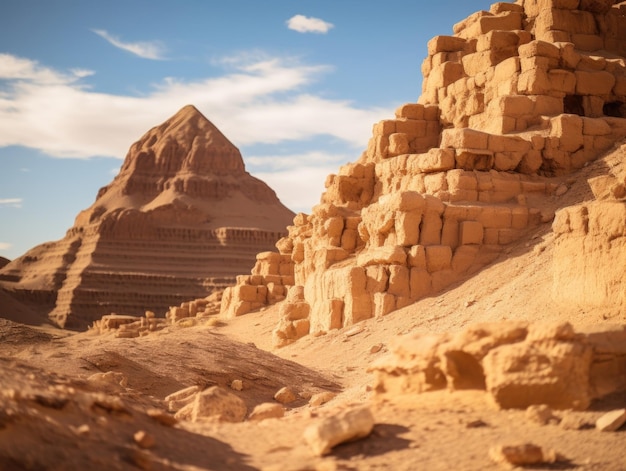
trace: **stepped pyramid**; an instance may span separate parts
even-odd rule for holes
[[[93,205],[78,215],[73,226],[62,240],[38,246],[0,270],[0,284],[19,298],[37,302],[48,311],[52,321],[63,327],[84,327],[87,323],[112,312],[134,315],[143,314],[146,309],[161,313],[187,299],[203,297],[234,283],[236,274],[250,270],[257,252],[272,248],[293,217],[293,213],[280,203],[273,190],[246,172],[240,152],[226,137],[193,106],[186,106],[164,123],[152,129],[131,146],[119,173],[111,183],[100,190]]]
[[[280,308],[280,320],[274,334],[279,347],[308,334],[317,334],[388,313],[435,294],[474,273],[495,259],[508,245],[527,236],[532,229],[551,222],[555,213],[545,210],[547,202],[558,202],[579,170],[617,144],[626,134],[626,3],[609,0],[521,0],[514,3],[499,2],[453,26],[454,35],[434,37],[428,44],[428,56],[423,63],[423,93],[417,102],[399,107],[394,118],[375,123],[371,140],[362,156],[327,179],[325,193],[310,215],[298,214],[289,228],[289,235],[277,242],[277,252],[260,254],[250,275],[238,277],[238,285],[225,291],[222,302],[222,314],[235,317],[272,302],[271,292],[286,279],[295,280]],[[607,247],[602,260],[623,260],[624,223],[621,211],[600,211],[603,216],[594,220],[614,225],[614,241]],[[586,208],[557,217],[558,234],[577,234],[572,243],[584,247]],[[611,303],[613,293],[626,290],[619,268],[595,285],[598,303]],[[623,181],[612,182],[614,207],[623,209]],[[585,266],[585,261],[578,259],[560,268],[562,274]]]

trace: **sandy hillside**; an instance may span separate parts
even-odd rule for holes
[[[600,433],[593,424],[606,411],[626,406],[626,394],[611,395],[584,411],[553,411],[555,417],[545,426],[528,419],[525,410],[497,410],[482,391],[439,391],[420,395],[386,397],[373,394],[373,377],[367,370],[374,360],[388,354],[390,342],[406,333],[457,331],[475,322],[503,320],[567,320],[583,331],[593,325],[626,322],[625,313],[551,303],[551,269],[554,241],[550,223],[546,223],[476,275],[440,294],[381,318],[376,318],[317,337],[308,336],[282,349],[273,349],[272,334],[278,315],[278,306],[228,320],[209,319],[193,327],[183,323],[143,337],[128,340],[89,332],[78,334],[24,326],[7,321],[1,323],[2,413],[0,417],[0,462],[5,470],[30,469],[294,469],[454,469],[467,470],[500,469],[488,456],[492,445],[531,442],[562,454],[559,462],[532,468],[536,469],[626,470],[624,432]],[[242,380],[243,390],[238,393],[250,410],[260,403],[273,402],[277,390],[287,385],[298,395],[295,401],[286,405],[285,418],[235,424],[208,422],[162,424],[168,417],[164,397],[193,384],[202,388],[218,385],[228,389],[234,380]],[[329,456],[315,456],[302,438],[305,428],[328,416],[333,416],[353,404],[370,405],[375,418],[374,431],[365,439],[336,447]],[[592,197],[588,187],[581,178],[569,190],[567,204],[576,204]],[[308,399],[321,392],[331,392],[337,396],[322,406],[311,406]],[[118,380],[95,380],[92,375],[103,372],[120,373],[126,380],[121,387]],[[154,445],[144,449],[133,436],[142,430],[154,440]],[[599,162],[584,170],[591,177],[605,162]]]

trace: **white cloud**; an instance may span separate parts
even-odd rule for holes
[[[0,198],[0,207],[6,207],[21,208],[23,199],[19,198]]]
[[[140,96],[133,96],[99,93],[86,86],[76,73],[64,73],[44,67],[34,61],[4,54],[0,56],[0,78],[5,77],[7,84],[0,93],[0,147],[14,145],[35,148],[51,156],[70,158],[83,158],[98,156],[124,157],[130,145],[153,126],[165,120],[185,105],[193,104],[220,128],[228,138],[238,146],[310,139],[316,136],[327,136],[355,149],[355,158],[364,149],[371,134],[372,124],[392,114],[397,104],[382,108],[357,108],[347,100],[334,100],[307,93],[306,87],[330,69],[326,66],[308,65],[277,58],[231,58],[225,62],[231,67],[222,76],[202,78],[194,82],[168,77]],[[5,68],[4,64],[12,64],[12,68]]]
[[[333,166],[324,166],[306,167],[293,168],[285,171],[273,172],[249,172],[254,176],[262,180],[274,190],[281,201],[285,205],[295,212],[301,212],[310,213],[312,207],[320,202],[320,198],[324,190],[324,183],[326,178],[329,174],[337,172],[337,167]]]
[[[305,212],[310,213],[312,207],[320,202],[321,195],[325,189],[324,184],[328,175],[337,173],[340,166],[350,161],[355,161],[357,156],[345,154],[335,154],[317,151],[313,151],[305,153],[285,155],[276,157],[270,156],[251,156],[245,158],[247,169],[251,174],[267,183],[277,194],[280,200],[294,212]]]
[[[8,250],[12,248],[14,246],[10,243],[2,242],[0,242],[0,250]]]
[[[160,60],[165,59],[165,48],[159,41],[125,42],[105,30],[97,29],[91,30],[117,48],[124,50],[145,59]]]
[[[289,29],[302,33],[315,33],[324,34],[328,32],[334,25],[321,19],[313,17],[309,17],[298,14],[289,19],[286,23]]]

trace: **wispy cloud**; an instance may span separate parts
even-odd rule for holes
[[[313,17],[309,17],[298,14],[286,21],[287,25],[289,29],[302,33],[313,33],[324,34],[328,32],[334,25],[321,19]]]
[[[21,208],[23,199],[19,198],[0,198],[0,207],[6,207]]]
[[[133,96],[99,93],[85,85],[84,79],[78,79],[75,73],[67,73],[46,68],[34,61],[4,54],[0,59],[0,72],[7,80],[0,96],[0,146],[18,145],[37,149],[51,156],[70,158],[85,158],[93,156],[110,156],[123,158],[129,146],[154,125],[166,119],[186,104],[194,104],[238,146],[310,139],[316,136],[327,136],[355,149],[355,155],[366,146],[374,123],[394,112],[397,102],[386,107],[360,108],[345,100],[334,100],[312,94],[307,87],[332,69],[323,65],[309,65],[274,57],[237,57],[224,61],[229,66],[222,75],[191,81],[175,78],[167,78],[139,96]],[[7,63],[15,64],[11,71],[3,65]]]
[[[161,60],[165,59],[165,49],[161,42],[157,41],[126,42],[104,30],[100,29],[92,29],[93,32],[101,37],[117,48],[124,50],[142,58],[154,60]]]
[[[0,242],[0,250],[8,250],[12,248],[14,246],[10,243],[2,242]]]

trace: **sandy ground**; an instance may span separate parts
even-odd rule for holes
[[[626,430],[605,434],[594,429],[595,420],[606,411],[626,407],[626,393],[595,402],[587,412],[555,411],[556,421],[542,426],[530,421],[522,410],[497,410],[482,391],[436,392],[414,396],[384,397],[374,395],[368,365],[388,352],[388,346],[397,336],[413,332],[454,332],[474,322],[505,320],[569,320],[579,331],[603,324],[626,324],[626,312],[615,309],[595,309],[582,305],[560,303],[553,301],[551,271],[554,238],[548,222],[508,249],[479,273],[437,295],[387,315],[317,337],[308,336],[282,349],[273,349],[272,332],[278,321],[277,306],[234,319],[186,327],[176,326],[132,340],[87,332],[78,334],[16,322],[16,311],[0,320],[0,470],[171,470],[475,470],[502,469],[489,458],[489,450],[493,445],[532,443],[558,452],[562,459],[552,465],[538,465],[531,469],[626,471]],[[273,395],[286,385],[298,394],[297,400],[287,405],[285,418],[234,424],[207,422],[166,424],[164,397],[189,385],[229,387],[233,380],[242,380],[243,390],[238,393],[245,401],[249,410],[261,403],[274,401]],[[302,438],[305,428],[358,403],[371,406],[376,424],[368,438],[335,447],[328,456],[315,456]],[[547,203],[548,212],[561,205],[574,204],[591,198],[586,179],[603,170],[600,164],[584,170],[563,199]],[[96,372],[120,372],[128,378],[127,385],[95,385],[87,379]],[[312,395],[325,390],[338,394],[328,404],[314,407],[307,403]],[[149,435],[155,443],[146,446],[134,438],[137,431]]]

